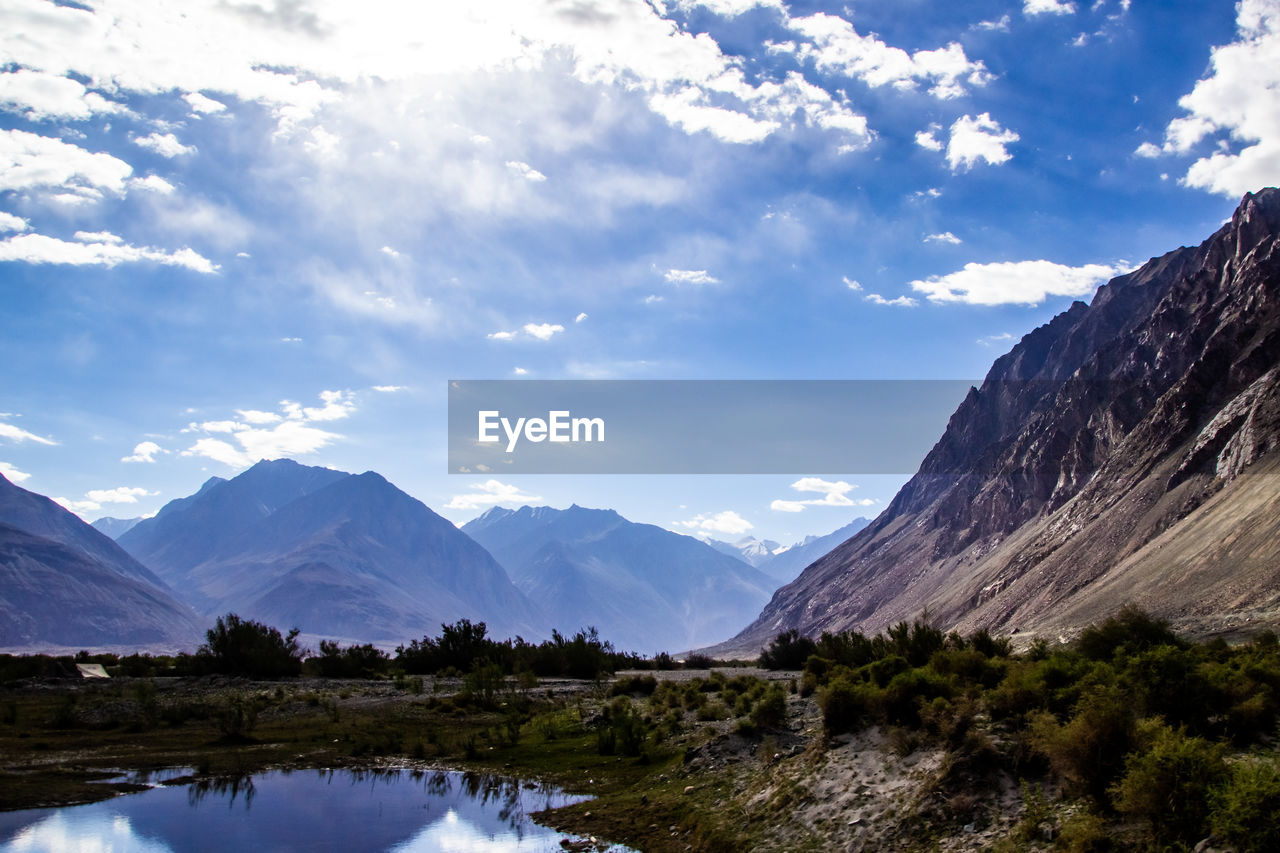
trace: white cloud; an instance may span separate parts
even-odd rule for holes
[[[967,114],[956,120],[950,128],[950,139],[947,146],[946,157],[952,171],[970,168],[981,161],[994,165],[1002,164],[1012,158],[1006,148],[1007,144],[1018,141],[1020,137],[1016,132],[1004,129],[985,112],[975,118]]]
[[[155,496],[160,493],[153,491],[149,491],[143,488],[129,487],[118,487],[113,489],[97,490],[91,490],[86,493],[85,498],[98,503],[114,503],[135,504],[139,497]]]
[[[1183,184],[1234,197],[1280,182],[1280,4],[1273,0],[1244,0],[1237,4],[1237,41],[1212,49],[1210,73],[1178,102],[1189,115],[1172,120],[1166,129],[1163,151],[1170,153],[1185,153],[1207,136],[1223,131],[1235,144],[1196,160],[1188,169]]]
[[[62,76],[22,68],[0,74],[0,108],[23,113],[26,117],[36,120],[61,119],[82,120],[99,113],[124,112],[123,105],[108,100],[98,93],[89,91],[78,81]]]
[[[734,511],[726,510],[712,515],[700,514],[689,520],[673,522],[676,526],[706,534],[714,533],[718,534],[739,535],[753,529],[754,525]]]
[[[1010,15],[1006,14],[997,20],[988,20],[977,23],[972,28],[979,31],[990,31],[1009,32],[1011,20]]]
[[[6,212],[0,211],[0,232],[20,232],[28,230],[30,224],[26,219]]]
[[[936,138],[936,134],[942,130],[941,125],[935,124],[931,124],[927,130],[917,132],[915,136],[915,141],[917,145],[931,151],[942,151],[944,147],[943,142]]]
[[[1145,158],[1155,158],[1160,156],[1162,152],[1161,148],[1150,142],[1144,142],[1134,151],[1134,155]]]
[[[400,252],[384,244],[379,251],[383,254],[395,259],[400,258]]]
[[[574,322],[577,323],[581,323],[588,319],[589,314],[582,312],[575,317]]]
[[[122,238],[110,232],[104,231],[96,232],[76,231],[72,238],[78,242],[119,244],[123,242]]]
[[[699,285],[719,283],[719,279],[711,275],[705,270],[692,270],[670,269],[664,273],[664,277],[667,282],[679,285],[686,284]]]
[[[1049,14],[1054,15],[1062,15],[1073,14],[1076,10],[1075,4],[1071,2],[1063,2],[1063,0],[1024,0],[1023,9],[1024,15],[1031,17]]]
[[[529,335],[541,341],[548,341],[556,334],[564,331],[564,327],[559,324],[539,323],[541,324],[528,323],[523,326],[523,330]]]
[[[244,423],[252,425],[260,425],[280,422],[283,418],[280,414],[273,412],[258,410],[243,410],[239,409],[235,411]]]
[[[864,301],[877,305],[883,306],[904,307],[914,307],[918,305],[918,301],[911,297],[903,295],[892,299],[888,299],[877,293],[869,293],[864,296]]]
[[[550,0],[499,0],[483,4],[314,4],[302,9],[293,3],[266,6],[210,2],[93,9],[28,0],[12,0],[0,48],[12,64],[58,77],[91,79],[107,90],[155,95],[178,90],[197,113],[217,109],[203,91],[265,106],[274,113],[280,133],[286,136],[306,127],[323,107],[339,105],[358,112],[362,98],[345,99],[358,83],[372,80],[391,89],[411,78],[521,71],[559,64],[577,81],[639,92],[674,125],[695,133],[697,122],[663,109],[665,99],[676,98],[690,107],[736,114],[745,122],[771,129],[801,122],[837,129],[861,139],[856,116],[826,93],[807,92],[791,79],[750,81],[736,57],[726,55],[707,33],[691,33],[663,15],[664,4],[609,0],[581,9]],[[725,121],[703,121],[704,129],[727,138],[741,132]],[[913,60],[924,65],[949,63],[917,53]],[[945,67],[924,72],[931,81],[951,72]]]
[[[470,488],[477,491],[452,496],[449,502],[445,504],[445,508],[452,509],[473,510],[491,506],[507,504],[529,504],[541,501],[543,497],[523,493],[518,486],[503,483],[495,479],[490,479],[482,483],[471,484]]]
[[[783,512],[800,512],[810,506],[836,506],[841,507],[874,505],[875,501],[870,499],[852,500],[847,494],[858,486],[842,481],[828,481],[815,477],[804,477],[791,484],[792,489],[799,492],[819,494],[823,497],[799,500],[790,500],[776,499],[770,503],[770,509]]]
[[[519,376],[528,375],[529,371],[522,367],[517,366],[513,368],[513,374]]]
[[[401,391],[407,390],[407,386],[393,385],[373,385],[373,390],[380,393],[397,393]]]
[[[933,242],[954,245],[960,245],[963,241],[951,232],[947,231],[928,235],[923,239],[925,243]]]
[[[140,178],[133,178],[128,183],[128,188],[157,193],[161,195],[171,195],[175,190],[174,185],[159,176],[153,175],[147,175],[146,177]]]
[[[164,133],[154,132],[144,137],[138,137],[131,140],[138,146],[170,159],[197,151],[194,146],[183,145],[173,133]]]
[[[664,297],[654,294],[650,294],[644,298],[643,302],[647,305],[655,304],[663,301]]]
[[[166,454],[170,452],[162,448],[156,443],[152,441],[145,441],[136,445],[131,455],[122,458],[120,462],[131,463],[154,463],[156,454]]]
[[[139,497],[156,496],[159,492],[133,487],[118,487],[111,489],[90,490],[86,493],[84,499],[71,499],[63,497],[51,497],[53,501],[69,511],[80,514],[102,510],[102,504],[136,504]]]
[[[1002,343],[1013,339],[1013,335],[1008,332],[991,335],[977,339],[976,343],[980,345],[989,347],[995,344]]]
[[[961,270],[949,274],[911,282],[912,289],[925,294],[932,302],[959,302],[984,305],[1011,304],[1036,305],[1050,296],[1084,296],[1092,293],[1099,285],[1122,271],[1119,267],[1097,264],[1071,267],[1043,260],[1017,262],[969,263]]]
[[[19,130],[0,130],[0,190],[30,190],[56,188],[67,194],[92,201],[101,198],[104,191],[119,195],[125,193],[126,181],[134,171],[129,164],[108,154],[91,152],[58,139]]]
[[[198,92],[192,92],[183,95],[183,99],[188,103],[194,114],[214,114],[224,112],[227,108],[225,104],[217,100],[208,97]]]
[[[0,473],[12,483],[21,483],[29,479],[31,475],[19,470],[9,463],[0,461]]]
[[[863,289],[861,283],[846,276],[842,276],[842,281],[847,288],[853,291],[860,291]]]
[[[138,247],[116,241],[84,242],[70,242],[38,234],[23,234],[0,241],[0,261],[21,261],[35,264],[98,265],[110,268],[122,263],[153,262],[168,266],[176,266],[207,274],[215,273],[220,267],[190,248],[184,248],[171,252],[149,247]]]
[[[516,176],[531,182],[543,182],[547,180],[546,176],[542,173],[528,164],[520,161],[507,161],[505,165]]]
[[[357,410],[352,394],[344,391],[322,391],[319,396],[323,405],[309,408],[291,400],[281,400],[279,413],[253,409],[237,410],[238,419],[208,421],[190,424],[183,433],[202,432],[207,434],[182,452],[182,456],[200,456],[220,462],[234,468],[246,468],[262,459],[274,459],[297,456],[315,452],[341,439],[341,435],[313,425],[318,422],[330,422],[347,418]],[[230,435],[236,443],[216,437],[214,435]]]
[[[966,95],[966,86],[983,86],[991,77],[981,61],[970,61],[959,43],[953,42],[941,48],[917,51],[911,55],[899,48],[890,46],[873,35],[860,35],[846,19],[818,12],[808,17],[790,19],[789,25],[793,30],[809,39],[810,43],[802,44],[798,50],[800,56],[813,59],[820,70],[839,73],[862,80],[871,87],[889,85],[901,89],[913,89],[921,82],[929,86],[929,93],[940,100]]]
[[[56,445],[56,441],[37,435],[7,422],[0,421],[0,438],[7,439],[11,441],[18,442],[31,441],[35,443],[51,446]]]
[[[80,514],[97,511],[101,509],[101,505],[97,502],[89,500],[75,500],[60,496],[55,496],[50,499],[72,513]]]
[[[498,331],[496,332],[490,333],[486,336],[490,339],[505,341],[514,340],[517,336],[517,332],[507,331]]]
[[[301,343],[303,339],[300,337],[284,337],[279,340],[285,343]]]

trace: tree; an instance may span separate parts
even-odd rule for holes
[[[284,637],[277,629],[252,620],[244,620],[233,612],[217,619],[215,626],[207,632],[207,641],[197,653],[209,671],[220,673],[258,678],[275,678],[300,674],[303,651],[296,640],[300,629],[294,628]]]

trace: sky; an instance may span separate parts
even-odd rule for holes
[[[598,506],[691,535],[795,541],[880,512],[911,472],[797,471],[792,475],[520,475],[446,473],[446,386],[451,379],[974,379],[1022,336],[1114,276],[1181,245],[1199,244],[1228,217],[1244,193],[1280,182],[1280,0],[1151,3],[1144,0],[794,3],[766,0],[470,0],[464,3],[316,0],[0,0],[0,472],[23,487],[53,497],[86,519],[141,516],[266,457],[380,474],[458,524],[495,505]]]

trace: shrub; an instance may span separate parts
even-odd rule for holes
[[[750,718],[753,725],[760,729],[776,729],[785,725],[787,716],[786,695],[780,687],[772,684],[750,712]]]
[[[207,641],[197,653],[209,670],[218,673],[256,678],[273,678],[296,675],[300,672],[303,652],[297,641],[298,629],[292,629],[287,636],[282,636],[278,629],[255,621],[243,620],[235,613],[229,613],[224,617],[218,617],[214,627],[207,631]]]
[[[1110,661],[1119,653],[1132,654],[1162,645],[1179,646],[1184,645],[1171,630],[1167,621],[1152,616],[1132,605],[1125,605],[1118,613],[1099,624],[1085,628],[1077,642],[1078,649],[1089,659],[1099,661]]]
[[[1274,761],[1249,761],[1234,765],[1225,783],[1211,794],[1211,824],[1214,831],[1242,850],[1280,850],[1280,769]]]
[[[846,732],[859,731],[868,721],[870,706],[870,699],[867,688],[861,685],[856,685],[843,678],[837,678],[828,684],[819,695],[819,703],[823,716],[824,728],[828,736]]]
[[[371,677],[385,672],[390,657],[384,652],[371,644],[352,645],[343,650],[336,641],[322,640],[320,644],[320,655],[313,659],[321,676],[333,678],[362,678]]]
[[[629,695],[633,694],[649,696],[654,693],[658,685],[657,679],[650,675],[634,675],[629,677],[619,678],[609,689],[607,696]]]
[[[1208,792],[1226,775],[1220,748],[1198,737],[1188,737],[1183,729],[1175,731],[1163,723],[1147,719],[1139,725],[1139,738],[1145,748],[1131,754],[1126,762],[1124,777],[1112,788],[1116,807],[1122,813],[1149,821],[1159,841],[1194,841],[1204,836],[1209,812]]]
[[[1051,714],[1044,713],[1036,716],[1031,723],[1032,742],[1038,750],[1047,756],[1054,771],[1073,786],[1103,804],[1107,803],[1107,791],[1124,769],[1124,757],[1135,745],[1136,725],[1130,702],[1121,692],[1110,686],[1100,686],[1086,694],[1077,705],[1075,714],[1066,725],[1059,725]]]
[[[788,669],[797,670],[802,668],[807,658],[818,650],[813,639],[801,636],[797,629],[790,629],[776,636],[770,643],[769,647],[762,652],[759,659],[760,665],[764,668],[773,670]]]

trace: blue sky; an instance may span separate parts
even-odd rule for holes
[[[787,542],[879,511],[906,477],[834,471],[731,477],[445,475],[445,383],[452,378],[782,379],[978,377],[1019,338],[1116,273],[1215,231],[1244,193],[1280,180],[1280,2],[1171,2],[787,3],[770,0],[511,0],[507,2],[212,2],[0,0],[0,470],[29,489],[56,497],[86,518],[141,515],[266,456],[380,473],[458,523],[497,503],[610,506],[637,520],[727,539],[746,533]]]

